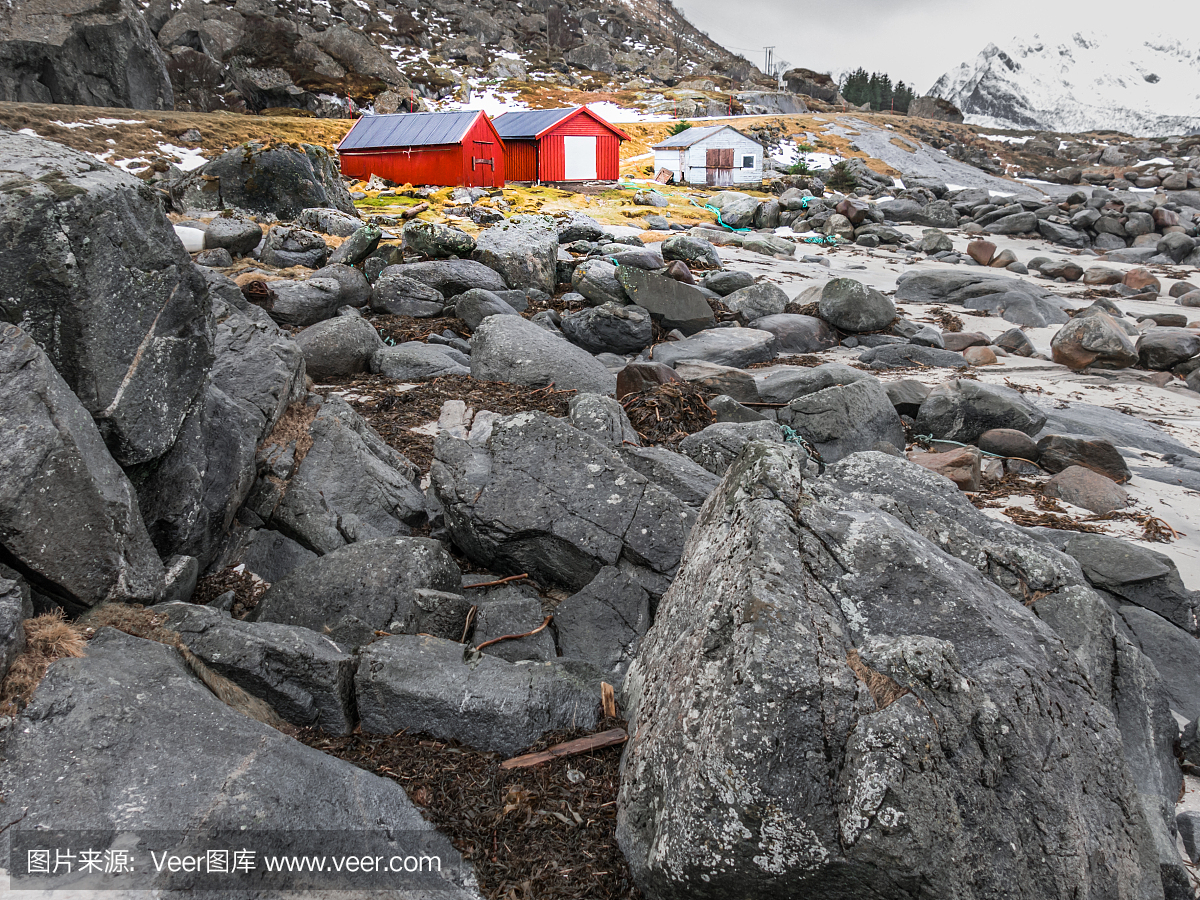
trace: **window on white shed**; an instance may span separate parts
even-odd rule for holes
[[[754,168],[754,155],[745,155],[743,157],[742,168]]]

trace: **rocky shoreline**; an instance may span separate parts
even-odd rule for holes
[[[0,474],[0,616],[8,716],[1,732],[6,841],[34,829],[179,831],[183,848],[213,829],[361,831],[406,851],[428,844],[451,862],[436,895],[504,897],[520,883],[495,862],[475,864],[480,824],[460,821],[363,748],[376,740],[399,760],[463,754],[497,811],[618,845],[628,870],[603,872],[603,896],[864,895],[1190,898],[1196,859],[1200,585],[1200,472],[1197,206],[1190,191],[1078,190],[1058,200],[1007,197],[910,175],[902,187],[860,164],[746,193],[667,189],[618,227],[582,210],[523,213],[508,191],[424,191],[425,215],[363,214],[323,149],[244,145],[157,189],[86,154],[5,130],[0,266],[11,278],[0,306],[0,422],[11,441]],[[527,795],[496,767],[552,736],[578,736],[619,727],[629,736]],[[670,210],[699,197],[736,230],[678,225]],[[164,876],[145,885],[170,893],[190,885]]]

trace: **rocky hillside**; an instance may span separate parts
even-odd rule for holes
[[[295,108],[323,116],[350,116],[355,105],[374,104],[383,111],[453,96],[482,81],[528,80],[545,87],[560,85],[662,87],[695,74],[738,85],[759,75],[755,68],[699,33],[670,3],[616,0],[604,3],[486,0],[480,2],[396,0],[313,2],[153,0],[143,8],[131,0],[74,0],[69,9],[50,0],[23,0],[0,10],[0,100],[200,111],[259,111],[271,108]]]
[[[1186,134],[1200,130],[1200,98],[1195,87],[1200,74],[1200,52],[1174,38],[1132,42],[1123,37],[1076,33],[1063,42],[1044,40],[1017,41],[1004,49],[990,43],[976,58],[941,76],[928,93],[951,102],[964,113],[969,123],[995,127],[1081,132],[1109,129],[1136,135]]]

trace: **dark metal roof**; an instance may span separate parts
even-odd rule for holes
[[[477,110],[410,113],[368,116],[359,119],[338,146],[337,150],[348,150],[441,145],[458,143],[464,136],[474,121],[481,113]]]
[[[574,113],[577,108],[521,111],[509,111],[494,119],[493,123],[502,138],[527,139],[535,138],[544,131]]]
[[[714,135],[727,128],[736,132],[754,143],[761,143],[728,125],[713,125],[715,126],[700,127],[694,126],[668,138],[654,145],[652,149],[685,148]]]

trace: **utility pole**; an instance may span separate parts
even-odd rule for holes
[[[765,66],[764,73],[770,75],[772,66],[774,46],[767,46],[763,48],[764,50],[764,56]]]

